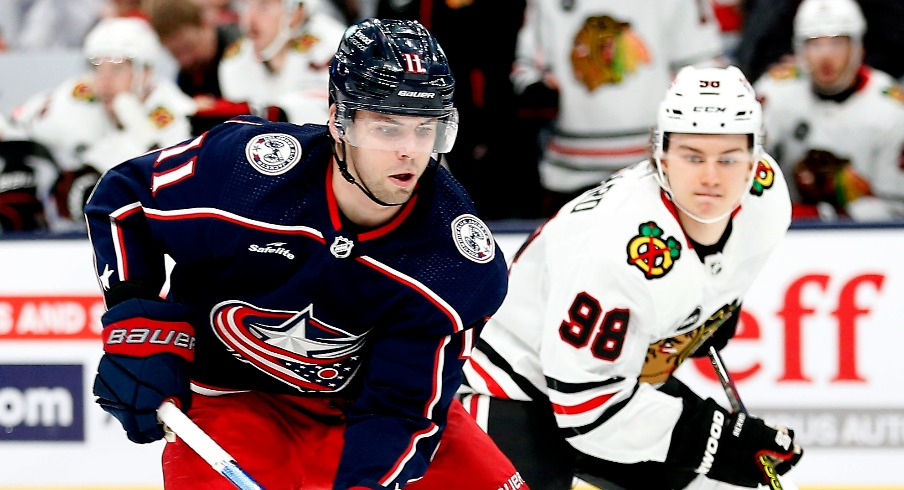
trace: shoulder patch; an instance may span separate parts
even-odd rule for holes
[[[642,271],[646,279],[650,280],[664,277],[671,269],[680,256],[681,252],[681,243],[673,237],[662,238],[663,230],[653,221],[641,224],[638,229],[639,234],[632,238],[627,245],[627,263],[636,267]]]
[[[74,86],[72,93],[73,98],[84,101],[91,102],[95,101],[95,99],[92,87],[86,82],[79,82]]]
[[[801,73],[799,69],[795,64],[789,63],[785,63],[781,64],[778,64],[772,67],[768,71],[768,75],[773,79],[778,80],[782,80],[798,78],[800,77]]]
[[[241,52],[243,38],[239,38],[233,42],[224,50],[223,55],[223,59],[227,59],[235,56]]]
[[[765,190],[771,188],[775,179],[775,171],[766,159],[762,159],[757,163],[757,167],[749,194],[756,196],[762,196]]]
[[[478,218],[471,214],[463,214],[454,219],[451,224],[451,229],[454,243],[461,254],[473,262],[482,263],[488,263],[495,257],[495,242],[489,228]]]
[[[319,37],[309,34],[304,34],[295,38],[294,38],[289,42],[291,49],[303,53],[310,51],[313,47],[321,41]]]
[[[175,118],[172,112],[162,106],[158,106],[149,113],[149,117],[155,126],[159,129],[164,127],[173,122]]]
[[[473,4],[474,0],[445,0],[446,6],[451,9],[458,9],[463,8],[469,6]]]
[[[881,91],[883,94],[893,99],[902,104],[904,104],[904,87],[897,85],[893,85]]]
[[[300,161],[302,154],[302,148],[300,142],[293,136],[283,133],[267,133],[258,135],[249,140],[245,149],[246,157],[249,163],[260,173],[273,176],[282,174],[288,171]]]

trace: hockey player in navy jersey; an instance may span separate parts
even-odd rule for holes
[[[498,312],[489,320],[464,374],[474,394],[464,396],[465,405],[536,490],[566,490],[576,473],[596,482],[602,479],[629,490],[752,487],[769,481],[756,458],[763,453],[775,456],[777,471],[785,474],[800,458],[793,431],[772,428],[756,417],[728,411],[712,399],[703,400],[672,374],[689,355],[706,355],[709,344],[721,349],[734,333],[745,294],[790,225],[790,203],[786,184],[775,161],[761,150],[761,108],[743,74],[736,67],[699,69],[688,67],[679,72],[660,106],[652,159],[627,168],[566,205],[530,237],[511,264],[508,293]]]
[[[103,176],[85,207],[97,272],[108,310],[102,317],[104,350],[93,389],[100,405],[120,421],[132,442],[147,443],[164,437],[154,411],[164,399],[172,399],[267,489],[469,489],[526,488],[516,470],[453,398],[462,378],[461,370],[486,319],[501,304],[507,285],[505,262],[487,226],[475,214],[470,198],[431,155],[448,152],[455,139],[458,120],[452,101],[454,81],[445,56],[433,37],[417,22],[367,19],[347,29],[330,69],[330,124],[299,126],[246,117],[224,123],[195,139],[121,163]],[[179,439],[164,446],[163,470],[166,489],[233,488]],[[166,278],[165,255],[174,261],[168,288],[160,294]]]

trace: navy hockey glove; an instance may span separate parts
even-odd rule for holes
[[[119,420],[131,441],[138,443],[149,443],[162,438],[165,434],[157,419],[156,410],[165,399],[172,398],[187,412],[191,402],[188,371],[188,365],[194,358],[194,329],[188,321],[190,309],[182,305],[158,301],[132,298],[116,305],[102,316],[104,348],[105,353],[101,359],[93,389],[99,405]]]
[[[794,431],[783,432],[766,425],[761,419],[741,413],[730,413],[710,398],[703,402],[700,409],[682,414],[673,432],[670,449],[666,461],[716,480],[735,485],[754,488],[761,484],[769,484],[769,479],[758,459],[762,454],[774,458],[776,471],[781,475],[790,470],[802,458],[802,450],[794,444]]]

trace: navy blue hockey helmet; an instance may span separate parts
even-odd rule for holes
[[[337,106],[336,123],[340,135],[346,136],[356,110],[366,110],[390,114],[433,118],[438,122],[437,135],[432,151],[445,154],[452,148],[458,129],[458,114],[453,104],[454,80],[445,54],[435,38],[418,21],[366,19],[353,25],[346,30],[330,68],[330,98]]]

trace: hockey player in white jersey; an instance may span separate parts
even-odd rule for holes
[[[543,210],[547,217],[565,202],[602,181],[616,171],[648,157],[649,130],[656,122],[657,97],[667,89],[670,81],[680,67],[688,64],[721,63],[722,49],[718,27],[708,1],[686,0],[634,0],[629,2],[617,0],[528,0],[523,27],[518,35],[516,56],[512,78],[517,93],[535,92],[547,86],[558,92],[558,115],[545,146],[539,168],[541,184],[553,209]]]
[[[607,481],[627,489],[717,488],[729,484],[751,488],[768,481],[756,459],[762,452],[775,456],[777,471],[785,474],[803,455],[790,430],[771,427],[758,418],[731,413],[712,399],[702,399],[671,374],[690,355],[704,355],[709,344],[721,349],[734,334],[744,296],[790,224],[790,202],[785,182],[774,160],[761,150],[761,109],[747,80],[737,68],[683,68],[660,105],[652,159],[627,168],[569,203],[527,240],[511,264],[507,297],[487,325],[465,373],[472,394],[464,395],[464,404],[536,490],[565,490],[576,474],[588,481]]]
[[[31,138],[47,147],[63,172],[55,188],[57,212],[51,223],[54,228],[62,230],[73,227],[83,227],[82,206],[99,175],[116,164],[152,149],[178,143],[190,136],[190,124],[187,116],[196,110],[193,101],[172,82],[154,75],[154,67],[160,52],[157,36],[145,21],[137,18],[112,18],[101,21],[87,35],[82,49],[91,70],[68,80],[52,90],[35,95],[13,111],[13,122]]]
[[[272,120],[283,120],[297,124],[310,123],[323,124],[328,118],[328,94],[325,88],[328,83],[328,68],[337,45],[342,38],[346,26],[318,8],[318,0],[243,0],[239,3],[240,23],[244,36],[226,51],[219,67],[220,86],[224,97],[232,101],[248,103],[257,114]]]
[[[890,75],[863,64],[863,36],[867,26],[860,8],[854,0],[806,0],[800,5],[794,20],[794,37],[798,65],[778,65],[756,81],[755,88],[763,103],[767,148],[796,185],[790,185],[793,201],[805,205],[794,208],[805,210],[822,201],[832,206],[822,206],[823,215],[845,214],[862,221],[904,218],[904,92]]]

